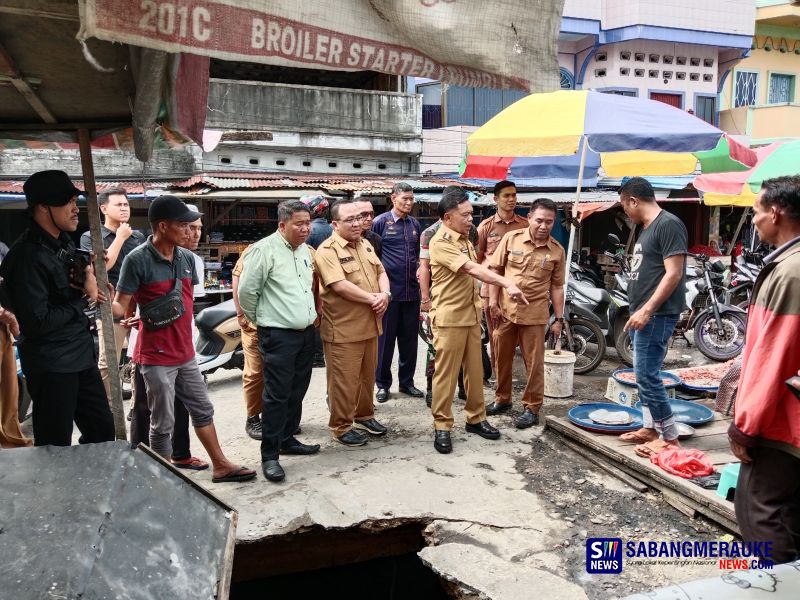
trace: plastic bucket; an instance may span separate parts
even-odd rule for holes
[[[576,358],[574,353],[566,351],[561,351],[557,354],[555,350],[546,350],[544,360],[544,395],[549,397],[562,398],[573,396],[574,366]]]

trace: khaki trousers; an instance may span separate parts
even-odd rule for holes
[[[109,405],[111,405],[111,396],[108,366],[104,342],[104,335],[101,318],[96,320],[99,342],[99,349],[98,366],[106,396],[109,400]],[[118,368],[124,342],[130,330],[115,322],[113,326],[116,355],[116,359],[113,364]]]
[[[257,329],[248,322],[248,327],[241,327],[241,335],[244,358],[242,381],[243,385],[243,393],[248,417],[256,416],[260,414],[262,410],[263,378],[263,364],[259,349]]]
[[[494,340],[497,356],[497,384],[495,398],[496,404],[507,404],[512,402],[512,370],[516,345],[520,344],[527,369],[527,383],[522,395],[522,402],[525,407],[537,414],[543,403],[544,397],[544,363],[545,325],[519,325],[508,320],[503,320],[496,328],[494,332]]]
[[[375,374],[377,363],[378,337],[374,337],[367,340],[349,343],[336,343],[323,341],[326,366],[327,387],[330,410],[329,426],[334,436],[338,437],[351,430],[354,420],[368,420],[374,417],[373,391],[375,383]]]
[[[459,369],[463,367],[467,398],[465,408],[467,423],[476,424],[486,419],[483,385],[483,366],[481,350],[480,325],[457,327],[436,327],[435,318],[432,329],[434,347],[436,352],[432,391],[432,408],[435,430],[452,431],[454,421],[452,409],[453,397],[458,378]]]
[[[15,354],[11,335],[6,325],[0,325],[0,447],[9,448],[30,446],[34,443],[22,434],[18,419],[18,412],[19,392]]]

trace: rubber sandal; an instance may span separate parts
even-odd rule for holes
[[[648,458],[661,452],[672,445],[660,439],[653,440],[641,445],[635,446],[634,451],[638,457]]]
[[[196,470],[198,471],[207,469],[210,465],[208,463],[197,457],[192,456],[188,459],[181,461],[171,461],[172,466],[182,469]]]
[[[220,477],[212,477],[212,483],[237,482],[247,481],[255,478],[257,473],[253,470],[240,466]]]
[[[634,442],[640,444],[645,444],[659,438],[652,438],[642,434],[643,428],[638,430],[624,433],[619,436],[619,440],[626,442]]]

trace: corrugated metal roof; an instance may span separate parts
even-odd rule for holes
[[[163,190],[169,185],[167,182],[147,183],[143,186],[141,181],[119,180],[115,181],[98,181],[96,184],[98,194],[109,189],[121,187],[129,194],[143,194],[145,186],[148,192],[156,189]],[[24,181],[18,181],[0,180],[0,193],[15,194],[24,194],[23,185]],[[72,179],[78,189],[83,188],[83,184],[81,180],[73,177]]]

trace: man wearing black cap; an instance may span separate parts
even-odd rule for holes
[[[193,288],[199,281],[192,254],[180,246],[188,243],[191,232],[190,224],[201,218],[202,214],[191,210],[177,197],[166,195],[155,199],[149,209],[148,216],[153,232],[144,244],[131,251],[123,263],[113,307],[115,318],[124,316],[133,297],[139,306],[141,323],[134,350],[134,362],[138,364],[147,389],[147,400],[150,411],[150,447],[168,461],[173,456],[172,437],[175,423],[174,403],[176,384],[183,390],[180,399],[188,410],[197,436],[205,448],[213,465],[213,483],[253,480],[255,471],[234,464],[225,457],[219,444],[213,420],[214,410],[197,364],[192,340]],[[157,312],[154,303],[161,304]]]
[[[75,232],[78,225],[77,196],[81,193],[63,171],[52,170],[35,173],[23,185],[32,218],[28,228],[14,245],[0,267],[4,294],[3,304],[15,312],[21,332],[19,347],[22,366],[33,403],[33,430],[36,445],[68,446],[72,443],[73,421],[81,432],[80,443],[94,443],[114,440],[114,426],[98,368],[94,342],[86,309],[105,298],[99,294],[93,268],[77,251],[67,232]]]

